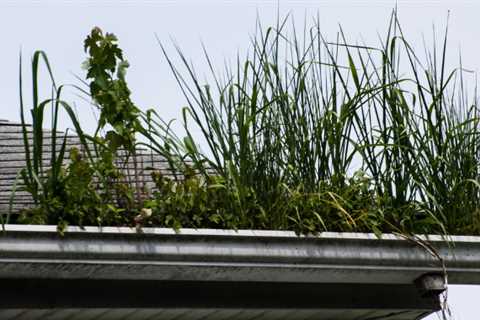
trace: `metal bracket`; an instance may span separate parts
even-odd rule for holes
[[[429,274],[424,274],[415,280],[414,282],[416,286],[420,292],[421,296],[426,297],[430,297],[437,296],[446,290],[446,283],[444,275],[440,273],[427,273]]]

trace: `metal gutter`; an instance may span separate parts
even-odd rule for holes
[[[323,233],[317,236],[298,236],[292,232],[280,231],[183,229],[178,232],[163,228],[145,228],[140,231],[128,228],[69,227],[63,237],[59,236],[55,226],[6,225],[6,232],[0,236],[0,278],[7,279],[80,279],[125,280],[224,281],[319,283],[394,284],[411,284],[422,275],[442,272],[442,263],[421,246],[398,236],[387,234],[378,239],[372,234],[348,233]],[[449,243],[439,236],[420,237],[435,248],[444,261],[447,269],[449,284],[480,284],[480,237],[452,236]]]

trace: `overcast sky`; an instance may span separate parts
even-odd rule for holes
[[[390,14],[396,3],[406,36],[413,45],[422,49],[422,37],[431,38],[433,24],[439,30],[444,28],[450,10],[449,31],[449,66],[453,67],[457,62],[461,50],[464,68],[480,71],[480,0],[401,0],[397,1],[385,0],[266,1],[238,0],[129,1],[42,1],[0,0],[0,73],[0,119],[19,120],[18,99],[18,57],[21,48],[26,65],[35,49],[46,51],[52,64],[57,82],[68,84],[80,84],[75,75],[83,77],[84,73],[80,66],[85,59],[83,51],[83,40],[94,25],[117,35],[126,57],[131,65],[127,77],[136,104],[143,108],[155,107],[165,119],[179,118],[181,108],[185,103],[161,54],[155,35],[168,47],[172,37],[179,44],[187,57],[191,58],[199,74],[207,71],[202,59],[202,41],[218,66],[248,46],[258,14],[263,25],[274,24],[278,10],[281,16],[291,12],[298,24],[303,25],[304,18],[310,19],[318,14],[323,32],[327,36],[334,37],[340,23],[351,41],[363,39],[369,44],[378,45],[378,34],[383,35]],[[467,320],[478,320],[479,287],[452,287],[449,294],[450,302],[456,319]],[[68,101],[75,103],[85,126],[91,129],[95,126],[89,104],[76,97],[77,92],[72,89],[67,96]],[[25,82],[29,79],[25,68]]]

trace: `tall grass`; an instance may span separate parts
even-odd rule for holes
[[[211,71],[211,84],[203,83],[181,49],[176,45],[180,66],[161,43],[161,48],[188,103],[183,115],[187,137],[176,145],[206,178],[212,171],[222,177],[230,198],[224,204],[237,215],[239,226],[312,231],[335,230],[461,233],[479,233],[479,194],[478,189],[479,145],[477,102],[467,100],[463,68],[446,71],[447,29],[440,48],[433,46],[423,58],[417,55],[404,36],[397,16],[393,12],[386,35],[378,48],[365,45],[349,44],[341,29],[334,41],[327,41],[317,23],[298,34],[292,19],[287,18],[265,31],[259,23],[248,55],[218,74],[205,49],[205,60]]]
[[[109,189],[109,176],[112,151],[107,162],[96,160],[88,146],[101,147],[101,139],[84,134],[71,108],[61,99],[62,87],[56,87],[45,53],[36,52],[32,61],[33,99],[31,111],[33,122],[31,129],[26,124],[22,88],[19,94],[27,166],[21,175],[36,204],[49,211],[50,200],[55,199],[53,212],[69,209],[72,214],[82,205],[91,222],[131,224],[136,210],[152,210],[151,225],[174,226],[295,230],[304,233],[324,231],[358,231],[420,233],[480,234],[479,153],[479,116],[476,87],[471,99],[468,95],[464,68],[447,70],[447,29],[439,47],[437,41],[421,55],[409,44],[394,11],[379,46],[349,43],[341,28],[333,41],[322,35],[318,22],[299,32],[291,16],[279,21],[275,26],[265,29],[259,22],[248,54],[218,71],[204,47],[206,65],[210,73],[210,83],[203,82],[180,48],[175,45],[177,63],[164,45],[159,44],[188,104],[181,112],[186,134],[183,138],[171,130],[171,125],[155,109],[142,112],[130,101],[124,70],[118,80],[110,69],[112,84],[121,82],[126,99],[108,100],[113,111],[127,101],[132,108],[128,140],[163,155],[175,172],[172,181],[156,172],[153,177],[158,189],[153,195],[135,199],[138,205],[125,207],[97,186]],[[87,163],[74,155],[76,165],[64,169],[66,137],[56,137],[59,110],[66,110],[85,148]],[[42,150],[45,141],[42,130],[47,106],[52,107],[52,153],[46,170]],[[38,70],[40,61],[44,62],[52,81],[53,97],[40,101],[38,91]],[[88,181],[76,181],[79,171],[90,176]],[[89,199],[77,198],[79,187],[78,183]],[[57,205],[59,199],[76,205]],[[113,36],[109,41],[121,53]],[[110,94],[117,98],[113,85]]]
[[[31,65],[32,95],[30,108],[31,124],[27,124],[26,105],[24,98],[22,60],[20,56],[19,71],[20,114],[23,142],[25,153],[25,167],[20,171],[13,187],[10,205],[11,212],[18,183],[20,189],[29,192],[33,198],[34,206],[31,210],[24,210],[21,215],[15,217],[17,222],[47,224],[57,224],[60,233],[70,222],[81,226],[84,222],[98,224],[104,212],[102,199],[96,191],[93,175],[95,168],[95,163],[90,150],[90,146],[72,107],[62,99],[63,86],[57,86],[46,54],[42,51],[36,51],[33,56]],[[68,116],[80,142],[77,148],[67,147],[68,137],[68,129],[63,135],[58,132],[59,115],[61,111],[65,112]],[[44,65],[51,84],[51,97],[45,99],[41,98],[39,80],[40,68],[42,61]],[[45,118],[47,114],[51,114],[50,131],[45,131]],[[78,148],[83,149],[83,155],[80,156]],[[48,153],[44,150],[45,146],[51,149]],[[51,137],[45,137],[46,132]],[[66,159],[70,160],[67,166]]]
[[[35,204],[39,203],[42,197],[45,198],[49,196],[47,192],[56,190],[61,169],[64,163],[68,130],[65,133],[64,137],[57,137],[58,133],[58,120],[60,109],[65,110],[72,120],[73,124],[81,139],[83,139],[82,131],[79,123],[72,108],[65,102],[61,98],[63,86],[57,87],[53,75],[48,58],[43,51],[36,51],[33,56],[31,65],[32,79],[32,105],[30,111],[32,122],[29,126],[25,116],[25,108],[24,104],[22,59],[20,56],[19,71],[20,115],[22,127],[22,132],[25,154],[26,168],[20,172],[26,187],[33,197]],[[39,92],[39,84],[38,80],[40,64],[43,61],[51,82],[52,96],[53,97],[41,100]],[[44,138],[44,117],[48,112],[47,107],[51,107],[51,123],[50,134],[51,136],[49,140]],[[49,145],[51,150],[49,158],[49,163],[45,165],[43,147],[45,145]],[[45,174],[48,168],[49,174]]]

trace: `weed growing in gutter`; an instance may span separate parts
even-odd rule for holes
[[[126,111],[129,117],[117,121],[108,115],[102,116],[99,128],[109,122],[114,131],[100,143],[99,137],[85,136],[75,118],[77,132],[85,143],[85,148],[109,145],[109,154],[114,158],[119,145],[134,153],[136,145],[140,144],[165,157],[178,175],[167,177],[158,172],[154,173],[155,187],[150,197],[135,197],[135,205],[112,199],[100,202],[108,208],[101,219],[87,221],[99,224],[210,228],[294,230],[299,233],[315,233],[323,231],[400,232],[405,233],[480,234],[478,174],[479,162],[478,101],[468,101],[461,67],[449,73],[446,69],[447,31],[440,50],[436,47],[422,60],[404,38],[397,16],[393,13],[387,32],[379,48],[349,44],[341,29],[335,41],[326,41],[317,24],[301,33],[289,32],[290,18],[279,21],[275,27],[264,29],[259,25],[248,55],[225,68],[225,72],[219,76],[207,52],[205,58],[213,80],[211,84],[201,82],[184,53],[177,47],[179,66],[164,46],[160,46],[188,102],[182,113],[186,136],[180,139],[156,110],[141,111],[131,102],[125,80],[125,63],[121,54],[110,60],[107,82],[101,74],[86,76],[106,87],[90,86],[90,93],[103,112],[108,109]],[[24,180],[34,198],[44,197],[52,187],[34,179],[39,169],[28,160]],[[36,201],[37,208],[24,212],[25,222],[35,222],[36,210],[46,208],[44,202]],[[97,176],[104,177],[94,157],[86,155],[85,160]],[[34,120],[35,139],[43,139],[38,115]],[[92,179],[87,185],[94,194],[100,192]],[[109,45],[119,50],[115,36],[110,34]],[[98,29],[93,30],[99,38],[94,47],[106,39]],[[70,217],[64,223],[86,223]],[[122,185],[130,191],[133,184],[127,180]],[[97,215],[93,208],[87,206],[85,213]],[[110,91],[108,104],[101,98]],[[63,168],[58,160],[51,167]],[[95,59],[102,62],[101,49]]]
[[[202,84],[186,57],[177,46],[177,52],[182,65],[175,64],[163,45],[162,49],[188,103],[183,113],[187,136],[184,142],[189,159],[194,162],[194,167],[207,178],[211,167],[221,176],[231,200],[228,204],[230,212],[236,212],[241,228],[293,229],[301,232],[336,231],[371,231],[376,232],[479,234],[478,153],[479,149],[478,110],[476,101],[467,101],[461,67],[448,74],[446,68],[447,30],[440,51],[435,46],[423,62],[406,40],[394,13],[380,48],[349,44],[342,30],[334,43],[326,41],[317,24],[300,35],[295,32],[289,37],[286,28],[289,18],[264,31],[261,25],[252,43],[250,55],[244,60],[238,59],[234,67],[227,66],[225,75],[218,76],[207,53],[205,58],[214,80],[212,85]],[[201,152],[197,138],[192,133],[191,127],[198,127],[206,150]]]

